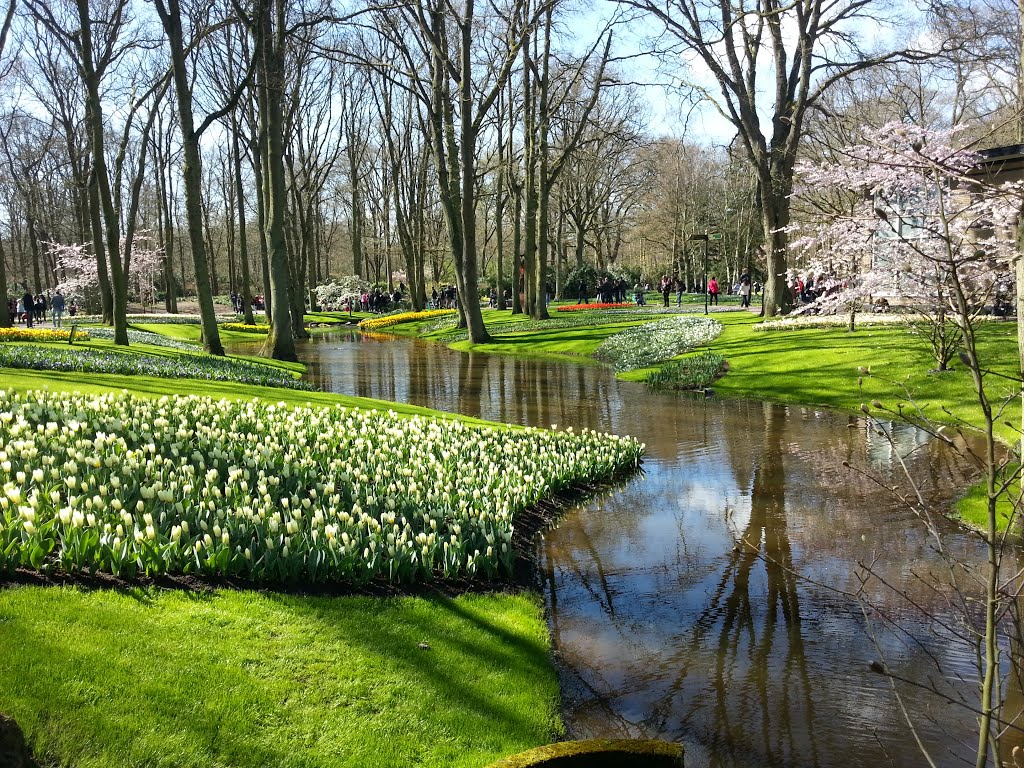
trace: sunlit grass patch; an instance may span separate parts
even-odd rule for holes
[[[468,595],[456,598],[303,597],[243,591],[200,594],[158,590],[84,592],[67,588],[0,588],[0,710],[18,719],[42,764],[94,768],[131,765],[168,768],[244,768],[334,766],[341,768],[390,768],[404,766],[479,768],[507,755],[551,741],[558,736],[558,684],[551,663],[541,600],[533,595]]]

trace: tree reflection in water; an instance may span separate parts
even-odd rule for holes
[[[884,680],[867,670],[875,655],[855,599],[857,562],[874,560],[890,583],[903,585],[934,612],[947,610],[941,597],[924,590],[914,576],[944,568],[913,519],[882,487],[842,468],[843,461],[869,468],[890,482],[897,476],[891,447],[877,442],[863,421],[813,409],[745,402],[715,402],[648,393],[642,386],[616,381],[606,369],[459,353],[403,340],[359,340],[340,335],[300,345],[300,357],[310,363],[310,377],[324,389],[423,405],[509,423],[608,430],[641,438],[648,446],[644,475],[567,515],[540,545],[540,564],[565,702],[564,717],[573,736],[659,736],[685,742],[688,766],[920,765],[921,759]],[[887,661],[917,680],[935,671],[934,660],[969,679],[971,663],[927,625],[881,595],[871,596],[900,618],[907,635],[882,635]],[[898,429],[897,448],[941,504],[949,501],[968,476],[950,455],[912,429]],[[974,726],[969,715],[914,698],[911,712],[943,765],[959,765]],[[947,543],[971,560],[973,542],[951,528]]]

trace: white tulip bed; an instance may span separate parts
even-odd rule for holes
[[[721,334],[723,325],[711,318],[680,315],[633,327],[610,336],[595,350],[594,357],[611,365],[617,371],[628,371],[662,362],[688,351],[711,342]]]
[[[256,401],[233,402],[193,396],[152,400],[124,394],[87,395],[34,392],[22,395],[0,391],[0,573],[20,567],[71,572],[108,572],[125,579],[139,575],[192,574],[267,582],[363,582],[378,578],[405,583],[439,578],[498,577],[511,574],[515,557],[511,541],[517,514],[552,493],[620,475],[639,466],[643,445],[633,439],[601,434],[475,427],[458,422],[347,408],[288,407]]]

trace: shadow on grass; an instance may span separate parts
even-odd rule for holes
[[[501,605],[502,598],[313,598],[245,593],[201,597],[170,595],[132,605],[116,598],[50,589],[35,593],[43,619],[0,602],[0,638],[10,651],[0,665],[10,683],[0,695],[0,703],[18,718],[41,754],[59,764],[192,766],[222,764],[243,766],[372,765],[477,765],[549,740],[556,687],[541,626],[535,618],[523,623],[524,605]],[[74,636],[60,641],[69,628]]]

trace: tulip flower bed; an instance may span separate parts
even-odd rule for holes
[[[270,333],[271,326],[267,324],[260,324],[250,325],[242,323],[224,323],[220,326],[223,330],[265,335]]]
[[[511,540],[517,515],[548,495],[636,469],[644,446],[632,439],[599,434],[469,427],[462,423],[343,408],[289,408],[258,402],[228,402],[196,397],[144,399],[124,394],[89,396],[35,392],[24,395],[0,393],[0,570],[59,567],[67,572],[102,571],[129,579],[138,574],[199,574],[267,582],[364,582],[377,578],[403,583],[442,577],[510,576],[515,558]]]
[[[71,330],[59,330],[13,327],[11,328],[0,328],[0,342],[65,342],[69,341]],[[76,329],[75,338],[82,340],[89,338],[89,333]]]
[[[232,381],[244,384],[314,391],[313,386],[292,376],[288,372],[269,366],[210,355],[187,355],[173,358],[142,354],[86,349],[25,345],[1,345],[0,350],[0,367],[25,369],[149,376],[175,379],[186,378],[216,381]]]
[[[417,312],[405,312],[365,319],[359,323],[358,327],[363,330],[378,330],[401,323],[421,320],[456,314],[456,309],[440,309],[438,310],[428,310]]]
[[[557,312],[574,312],[595,310],[628,308],[635,305],[631,302],[617,302],[613,303],[602,303],[574,304],[561,305],[555,308]]]
[[[623,316],[612,319],[604,318],[599,321],[592,316],[569,316],[552,318],[545,320],[527,320],[515,322],[499,323],[488,325],[487,330],[493,336],[501,336],[511,334],[574,328],[587,328],[599,325],[608,325],[616,323],[624,323],[636,319]],[[468,333],[466,329],[455,328],[441,334],[445,342],[453,342],[468,339]]]
[[[605,340],[595,352],[594,357],[613,366],[616,371],[626,371],[651,365],[670,359],[682,353],[708,343],[720,335],[723,326],[717,321],[705,317],[677,316],[631,328],[614,335]]]
[[[175,339],[157,333],[129,330],[127,331],[129,344],[144,344],[169,348],[191,352],[202,352],[202,347],[196,344]],[[90,327],[85,338],[112,340],[116,337],[114,329],[109,327]],[[82,332],[80,329],[76,335],[76,340],[82,337]]]
[[[168,313],[139,313],[135,314],[127,314],[126,318],[129,323],[162,324],[187,324],[196,325],[201,324],[201,317],[197,315],[174,314]],[[79,322],[92,323],[100,323],[104,320],[101,315],[79,315],[69,320]],[[219,323],[236,321],[239,315],[233,314],[217,314],[216,319]],[[69,318],[65,316],[65,323]]]

